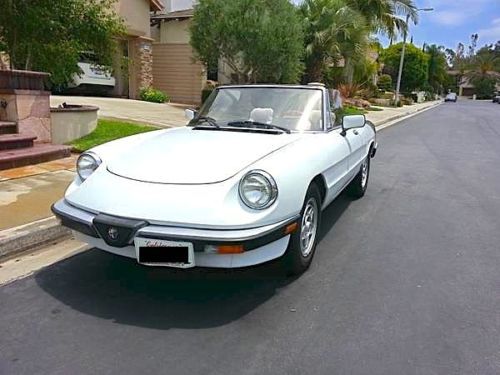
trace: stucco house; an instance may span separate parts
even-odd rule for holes
[[[164,10],[164,3],[160,0],[120,0],[115,3],[115,9],[118,15],[124,19],[127,34],[125,38],[120,41],[120,49],[116,57],[115,66],[115,72],[116,84],[113,94],[117,96],[137,98],[139,91],[142,87],[148,87],[153,85],[153,39],[151,38],[150,19],[150,13]]]
[[[194,13],[195,0],[165,0],[165,10],[151,13],[151,36],[154,40],[153,47],[153,86],[167,93],[174,102],[190,104],[199,104],[201,100],[201,92],[207,79],[205,67],[200,62],[195,60],[192,48],[189,43],[190,36],[189,31],[189,26]]]
[[[467,72],[461,72],[457,70],[451,70],[446,73],[451,76],[455,77],[457,81],[458,91],[459,89],[458,95],[466,97],[473,97],[474,94],[476,94],[476,90],[474,86],[470,81],[470,79],[466,77]],[[492,71],[488,73],[498,77],[499,81],[500,79],[500,74]],[[500,81],[496,86],[496,91],[500,91]]]

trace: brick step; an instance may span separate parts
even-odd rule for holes
[[[71,155],[71,148],[67,146],[47,144],[35,144],[33,147],[0,151],[0,170],[13,168],[45,162],[62,158],[67,157]]]
[[[28,148],[33,147],[33,141],[38,137],[34,136],[30,136],[17,134],[4,134],[0,136],[0,151],[5,150],[17,149]]]
[[[17,131],[17,126],[16,122],[4,121],[0,121],[0,135],[5,134],[15,134]]]

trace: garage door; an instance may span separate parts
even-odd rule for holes
[[[199,104],[201,101],[201,91],[206,80],[203,65],[198,62],[193,62],[193,55],[191,46],[188,44],[153,44],[153,83],[154,87],[167,93],[171,98],[172,102],[191,104]]]

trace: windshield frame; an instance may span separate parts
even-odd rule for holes
[[[317,133],[324,133],[329,129],[326,116],[326,108],[329,104],[325,97],[326,90],[324,87],[311,85],[310,86],[298,85],[224,85],[215,88],[197,112],[195,117],[189,122],[189,126],[196,126],[199,119],[208,106],[212,105],[219,91],[226,89],[267,89],[265,88],[274,89],[316,90],[321,92],[321,106],[322,130],[298,130],[290,129],[290,133],[306,133],[310,134]],[[232,127],[220,126],[225,129],[231,128]]]

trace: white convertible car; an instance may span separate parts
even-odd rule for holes
[[[377,148],[375,127],[361,115],[344,117],[342,125],[336,126],[334,116],[330,110],[329,91],[319,83],[301,86],[275,85],[225,86],[217,88],[198,112],[185,111],[191,122],[185,127],[150,132],[125,138],[96,147],[80,156],[77,163],[77,176],[62,199],[53,205],[53,212],[82,240],[97,248],[134,259],[142,265],[187,268],[194,266],[228,268],[252,266],[282,257],[288,273],[298,274],[306,270],[311,263],[317,243],[322,211],[346,188],[355,197],[363,197],[368,183],[371,159]]]

